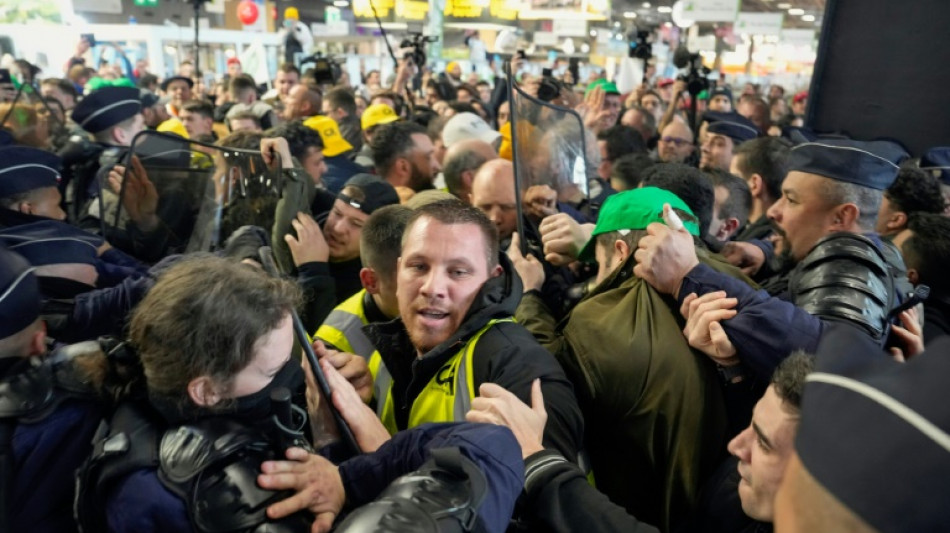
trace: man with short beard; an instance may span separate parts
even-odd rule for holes
[[[463,421],[467,412],[480,401],[478,396],[485,384],[496,383],[526,401],[542,390],[547,402],[548,417],[543,442],[572,460],[578,457],[583,433],[583,421],[568,380],[552,355],[539,345],[525,328],[514,321],[512,316],[521,298],[521,283],[508,258],[499,252],[498,237],[494,225],[477,209],[452,198],[419,207],[410,218],[402,239],[402,254],[397,264],[397,297],[400,319],[363,329],[379,351],[385,369],[375,373],[376,402],[382,422],[392,434],[430,422]]]
[[[775,277],[771,295],[711,271],[697,261],[688,233],[658,225],[648,227],[650,235],[640,240],[635,273],[662,292],[672,295],[681,305],[691,292],[701,296],[718,290],[735,299],[737,314],[721,325],[735,345],[738,357],[753,376],[770,376],[776,365],[794,349],[814,350],[821,335],[832,325],[854,329],[882,347],[888,340],[893,327],[889,313],[911,291],[902,259],[893,245],[882,240],[873,229],[884,190],[893,183],[906,153],[892,142],[878,141],[823,140],[819,143],[804,143],[791,150],[781,197],[767,212],[783,233],[785,248],[792,261]],[[767,260],[760,248],[746,243],[748,257],[733,257],[729,260],[749,272],[757,272]]]
[[[416,192],[433,188],[433,179],[442,168],[435,157],[435,147],[425,128],[410,122],[396,122],[379,126],[371,142],[375,167],[378,174],[395,187],[407,187]]]

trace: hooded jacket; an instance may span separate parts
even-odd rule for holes
[[[691,349],[682,333],[684,322],[671,298],[660,294],[632,272],[635,261],[632,254],[617,270],[590,293],[560,325],[555,322],[536,293],[527,294],[516,316],[557,357],[573,383],[586,420],[586,443],[597,488],[638,520],[657,525],[661,531],[670,531],[691,512],[701,485],[725,454],[726,420],[724,403],[714,364],[706,356]],[[723,271],[732,269],[704,250],[696,249],[701,261]]]
[[[583,420],[569,380],[552,355],[541,346],[523,326],[513,322],[501,322],[491,327],[480,337],[473,353],[473,378],[476,391],[481,384],[490,382],[504,387],[530,406],[532,381],[539,377],[548,417],[543,442],[546,447],[553,447],[570,459],[576,458],[581,447],[583,431]],[[500,254],[503,274],[487,281],[476,296],[457,331],[446,341],[419,357],[402,321],[398,318],[390,322],[366,325],[364,331],[377,348],[392,378],[392,392],[397,426],[402,430],[407,429],[409,414],[413,403],[425,386],[465,345],[467,341],[493,319],[511,318],[521,298],[522,285],[506,255]]]

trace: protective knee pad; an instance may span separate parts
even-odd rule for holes
[[[478,517],[478,510],[487,490],[487,481],[483,473],[472,461],[462,455],[457,447],[432,450],[431,459],[418,470],[397,479],[390,484],[375,501],[361,507],[349,515],[336,529],[337,533],[457,533],[484,532],[484,527]]]

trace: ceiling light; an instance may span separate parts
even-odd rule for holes
[[[621,27],[621,23],[619,21],[615,21],[613,24],[614,27],[617,28]]]
[[[350,6],[349,5],[349,1],[347,0],[335,0],[333,3],[334,6],[342,8]]]
[[[627,19],[633,19],[637,18],[637,13],[632,11],[628,11],[623,13],[623,17]]]
[[[651,7],[651,3],[649,2],[643,2],[642,7],[647,9]]]
[[[775,6],[779,9],[789,9],[791,6],[791,4],[787,3],[779,3]]]
[[[661,6],[656,9],[660,13],[671,13],[672,11],[672,7],[666,6]]]
[[[803,21],[808,22],[814,22],[816,19],[814,15],[804,15],[801,17]]]
[[[799,8],[792,8],[788,10],[788,14],[793,16],[797,16],[802,15],[806,12],[803,9]]]

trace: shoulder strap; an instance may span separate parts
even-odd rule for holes
[[[78,470],[74,511],[81,533],[95,533],[106,531],[105,512],[107,495],[114,484],[133,471],[158,467],[158,437],[163,424],[144,402],[124,402],[117,407],[111,419],[102,421],[94,439],[93,451],[90,457]]]

